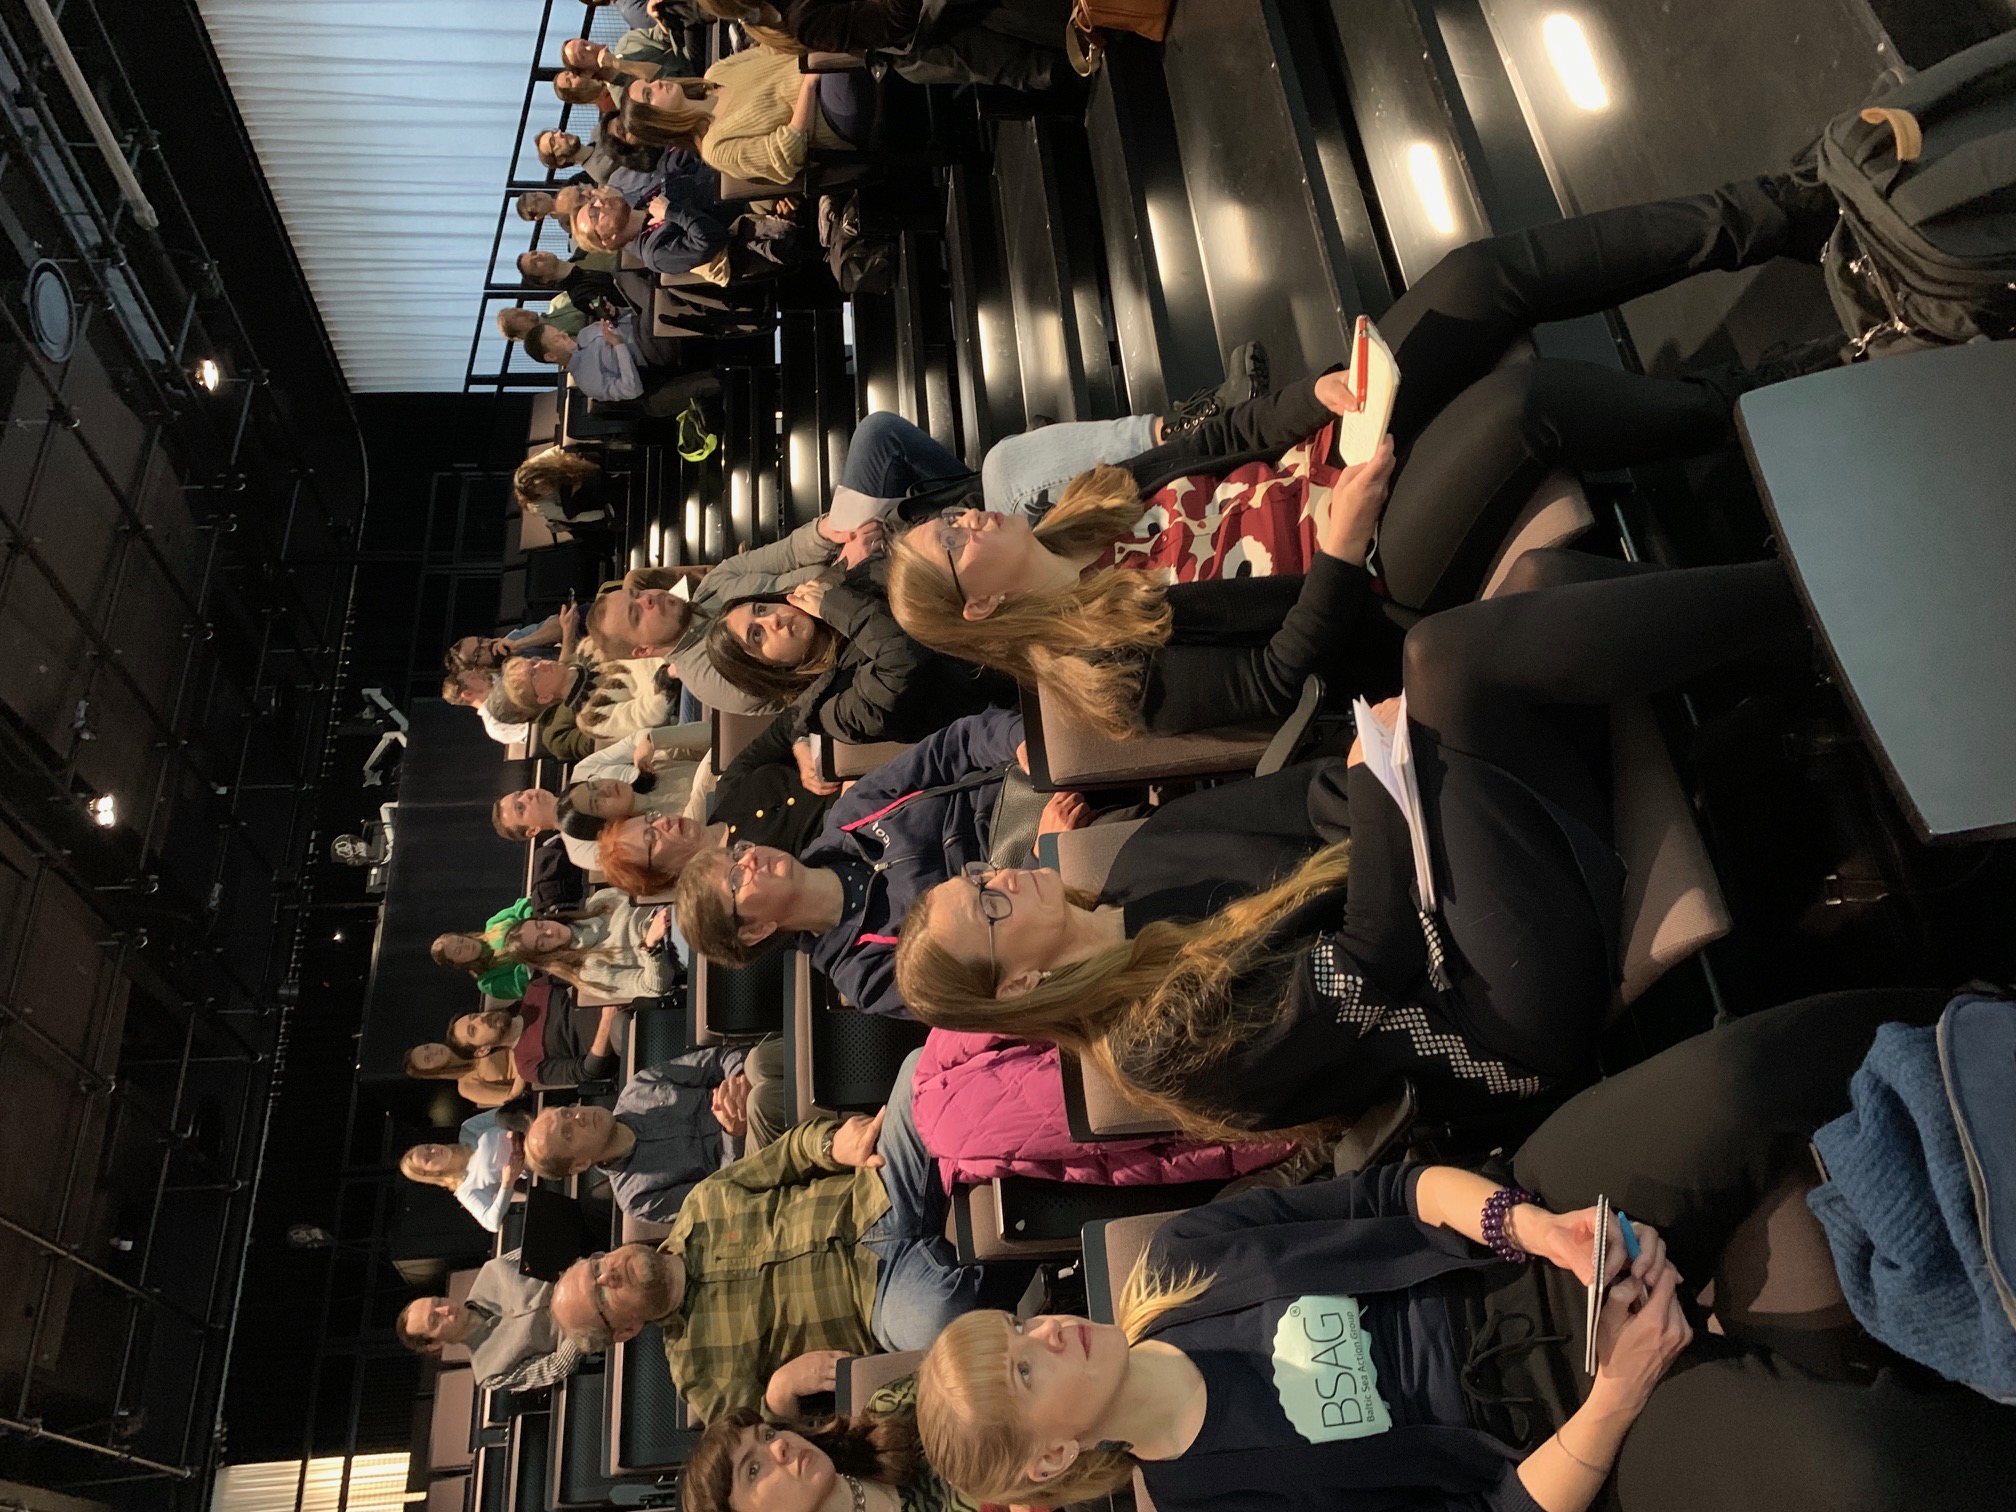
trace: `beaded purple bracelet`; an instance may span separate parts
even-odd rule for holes
[[[1535,1195],[1517,1187],[1499,1187],[1485,1201],[1482,1209],[1481,1230],[1484,1243],[1501,1259],[1509,1263],[1525,1263],[1533,1257],[1513,1244],[1506,1237],[1505,1229],[1508,1213],[1516,1205],[1539,1202]]]

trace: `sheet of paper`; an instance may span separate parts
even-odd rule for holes
[[[1408,827],[1415,865],[1418,900],[1423,909],[1432,913],[1436,907],[1436,895],[1429,847],[1403,692],[1393,730],[1386,729],[1363,698],[1354,700],[1354,719],[1365,763],[1401,810]]]

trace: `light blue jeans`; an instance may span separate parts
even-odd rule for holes
[[[960,1264],[954,1245],[943,1236],[950,1203],[933,1159],[922,1143],[913,1120],[913,1087],[922,1049],[905,1058],[889,1100],[877,1150],[885,1163],[880,1171],[892,1208],[872,1225],[861,1241],[879,1260],[871,1329],[878,1343],[891,1352],[927,1348],[952,1319],[979,1308],[1012,1309],[1028,1284],[1028,1266],[987,1267]]]
[[[1040,518],[1071,479],[1102,463],[1123,463],[1153,448],[1157,416],[1139,415],[1106,421],[1056,423],[997,443],[983,458],[981,472],[984,497],[988,510]]]

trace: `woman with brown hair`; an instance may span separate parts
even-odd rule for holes
[[[664,147],[691,147],[717,171],[754,182],[785,185],[801,174],[813,149],[842,150],[854,145],[844,128],[858,107],[861,73],[801,73],[796,56],[754,47],[726,57],[709,68],[703,79],[663,79],[633,82],[626,88],[620,114],[623,132],[634,141]]]
[[[907,1376],[876,1391],[863,1413],[798,1430],[768,1421],[757,1408],[734,1408],[710,1423],[681,1478],[682,1503],[688,1512],[977,1512],[976,1505],[948,1487],[927,1462],[918,1441],[915,1419],[916,1380]]]
[[[513,478],[514,495],[521,508],[563,525],[597,522],[607,519],[603,470],[594,460],[575,454],[558,445],[540,451],[518,467]]]
[[[987,706],[1013,706],[1017,691],[1008,679],[957,662],[916,644],[897,624],[887,605],[886,564],[878,559],[858,567],[837,581],[821,577],[780,594],[759,595],[732,601],[711,627],[705,649],[719,675],[767,708],[789,709],[793,740],[816,734],[856,744],[890,741],[913,742]]]
[[[460,1096],[481,1109],[497,1108],[525,1089],[526,1083],[516,1075],[509,1046],[499,1046],[472,1056],[436,1041],[413,1046],[404,1057],[404,1073],[413,1079],[453,1081]]]

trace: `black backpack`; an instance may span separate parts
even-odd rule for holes
[[[1859,357],[2016,336],[2016,30],[1972,47],[1874,96],[1867,108],[1836,118],[1818,143],[1818,174],[1841,204],[1842,219],[1827,249],[1825,268],[1831,299]]]
[[[843,295],[889,293],[896,287],[901,253],[896,237],[864,231],[859,194],[823,196],[818,217],[820,242],[826,248],[829,267]]]

